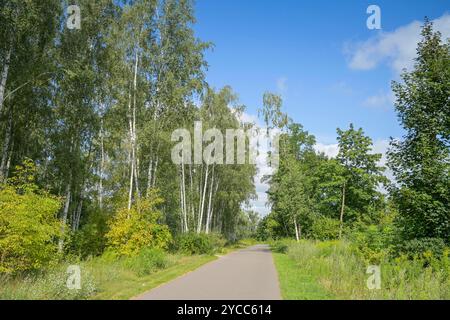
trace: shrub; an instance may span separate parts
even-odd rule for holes
[[[71,236],[70,242],[67,246],[70,252],[75,254],[83,258],[90,256],[98,256],[104,251],[106,244],[106,240],[105,235],[108,229],[107,220],[107,215],[103,212],[99,210],[89,212],[87,221],[80,229]]]
[[[434,257],[438,257],[442,256],[446,248],[445,242],[439,238],[423,238],[419,239],[415,239],[403,242],[397,245],[395,249],[397,254],[403,254],[411,258],[416,257],[422,257],[425,255],[433,255]]]
[[[221,250],[226,242],[220,235],[214,234],[209,234],[201,233],[199,234],[191,232],[191,233],[182,234],[177,237],[174,244],[176,250],[189,254],[213,254]]]
[[[31,161],[27,160],[23,165],[16,167],[16,175],[10,179],[7,185],[0,186],[0,273],[15,273],[28,270],[36,270],[46,266],[56,256],[57,248],[54,240],[60,235],[61,223],[56,217],[61,205],[61,200],[39,189],[34,183],[35,166]]]
[[[125,265],[132,270],[139,276],[144,276],[152,273],[158,270],[167,268],[170,264],[170,260],[168,256],[162,249],[154,248],[145,248],[137,255],[129,258],[125,261]]]
[[[118,210],[110,225],[110,230],[106,235],[108,247],[123,256],[130,256],[137,255],[144,247],[163,248],[167,248],[171,239],[171,235],[168,226],[157,223],[162,214],[155,208],[163,201],[154,190],[147,199],[140,200],[130,209],[125,208]]]
[[[384,259],[385,259],[391,254],[391,250],[394,237],[394,229],[390,226],[364,225],[350,235],[350,237],[353,241],[354,245],[358,251],[368,263],[380,263]]]
[[[293,240],[289,239],[283,239],[279,240],[276,240],[271,242],[270,245],[271,249],[275,252],[282,253],[287,253],[290,244],[294,243]]]
[[[311,227],[311,234],[314,239],[321,240],[333,240],[338,238],[339,236],[340,221],[338,220],[327,217],[320,217],[314,221]]]

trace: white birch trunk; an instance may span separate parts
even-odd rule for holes
[[[101,150],[101,156],[100,171],[99,190],[99,208],[102,209],[103,207],[103,186],[104,166],[105,161],[104,150],[104,139],[103,118],[101,121],[101,127],[100,132],[101,138],[100,136]]]
[[[4,181],[7,175],[7,165],[9,157],[9,151],[11,142],[12,134],[12,114],[11,111],[8,117],[8,124],[6,132],[3,146],[2,155],[0,166],[0,182]]]
[[[155,187],[156,185],[157,171],[159,158],[157,155],[154,168],[153,175],[152,187]]]
[[[129,127],[130,143],[129,160],[131,168],[130,169],[130,174],[129,191],[128,206],[128,210],[130,210],[131,209],[133,190],[134,166],[133,149],[133,128],[132,124],[131,107],[131,94],[129,94],[129,101],[128,106],[129,116],[128,114],[129,122]]]
[[[64,241],[64,234],[66,226],[71,199],[71,189],[70,185],[71,185],[70,178],[66,188],[66,194],[64,207],[61,219],[62,220],[61,231],[61,238],[59,239],[58,246],[58,251],[61,252],[63,251]]]
[[[183,205],[183,213],[185,225],[185,232],[187,232],[189,231],[187,218],[187,210],[186,199],[185,180],[184,164],[182,162],[181,167],[181,171],[182,179],[181,184],[182,182],[182,187],[183,199],[182,197]]]
[[[11,44],[4,60],[0,83],[0,115],[3,109],[4,97],[5,97],[6,85],[9,71],[11,54],[12,54],[12,46]]]
[[[300,240],[298,227],[296,218],[294,215],[294,222],[296,237],[296,241],[299,242],[299,240]]]
[[[206,234],[210,233],[209,232],[211,217],[211,209],[212,197],[214,185],[214,166],[213,164],[211,179],[211,183],[209,196],[207,212],[207,217],[205,229]]]
[[[206,170],[205,174],[204,187],[202,195],[201,205],[201,209],[199,213],[199,218],[197,228],[197,233],[200,233],[202,228],[203,214],[204,210],[204,206],[206,195],[207,182],[208,180],[209,167],[210,166],[206,165]]]
[[[146,194],[148,197],[149,193],[149,192],[152,186],[152,178],[153,162],[153,158],[150,158],[149,163],[147,175],[147,185]]]

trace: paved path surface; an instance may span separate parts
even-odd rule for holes
[[[139,296],[136,298],[142,300],[162,300],[166,299],[183,300],[194,300],[198,299],[209,300],[221,299],[226,300],[249,300],[253,299],[258,300],[281,299],[277,274],[270,249],[265,245],[257,245],[248,248],[233,252],[218,259],[202,266],[194,271],[189,273]]]

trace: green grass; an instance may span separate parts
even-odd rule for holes
[[[282,296],[283,299],[288,300],[321,300],[330,299],[331,297],[316,281],[313,277],[300,269],[297,263],[286,254],[273,252],[273,254],[276,267],[278,274]]]
[[[255,244],[255,240],[244,240],[221,248],[216,255],[188,255],[180,253],[169,253],[159,250],[143,250],[138,256],[127,258],[117,258],[114,254],[106,252],[101,256],[84,261],[73,259],[67,262],[58,264],[40,273],[30,273],[12,278],[0,275],[0,299],[13,300],[13,299],[36,300],[93,299],[97,300],[104,299],[110,300],[121,299],[130,299],[196,269],[204,264],[217,259],[217,255],[224,255],[236,250]],[[68,276],[67,271],[68,265],[79,265],[81,270],[81,290],[69,290],[66,285]]]
[[[81,299],[104,299],[108,300],[123,299],[129,299],[167,282],[195,269],[208,262],[218,258],[210,255],[199,255],[187,256],[175,254],[167,254],[165,264],[158,269],[153,269],[144,274],[140,265],[136,268],[130,265],[130,260],[116,259],[107,256],[99,257],[86,261],[75,263],[64,263],[43,272],[10,278],[4,277],[0,279],[0,300],[58,300]],[[66,272],[68,264],[79,264],[81,271],[81,290],[69,290],[66,285],[68,276]]]
[[[206,263],[216,259],[214,256],[201,255],[199,256],[186,256],[176,257],[174,264],[167,268],[145,276],[139,276],[131,270],[121,269],[114,276],[114,281],[111,281],[109,272],[104,272],[104,270],[100,272],[92,270],[94,276],[99,282],[99,292],[91,298],[94,299],[102,299],[113,300],[120,299],[120,300],[133,298],[149,290],[174,279],[196,269]]]
[[[381,270],[381,289],[369,290],[366,285],[369,276],[366,272],[368,265],[361,256],[347,241],[302,241],[298,243],[292,242],[285,242],[272,247],[275,251],[280,247],[287,253],[274,252],[275,263],[278,270],[283,299],[340,299],[349,300],[386,299],[401,300],[410,299],[419,300],[450,299],[450,262],[448,257],[436,258],[411,260],[404,257],[384,261],[379,265]]]

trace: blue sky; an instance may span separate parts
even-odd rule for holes
[[[197,23],[195,27],[197,36],[204,41],[212,41],[215,45],[214,50],[207,53],[206,58],[210,66],[206,76],[208,81],[215,89],[229,84],[239,96],[241,102],[247,106],[247,114],[256,115],[257,108],[261,106],[263,92],[270,91],[281,94],[284,100],[284,109],[295,121],[304,125],[305,129],[316,136],[320,148],[331,155],[336,152],[336,127],[346,128],[350,122],[362,128],[374,140],[376,152],[385,152],[390,136],[399,137],[402,133],[394,111],[390,82],[399,78],[400,69],[411,67],[420,30],[420,25],[425,15],[436,22],[436,26],[445,36],[450,36],[450,1],[439,0],[425,1],[366,1],[354,0],[331,1],[317,0],[311,1],[289,0],[197,0],[196,7]],[[365,24],[369,15],[365,11],[370,4],[378,5],[381,10],[381,30],[369,30]],[[258,185],[257,190],[261,195],[258,206],[264,206],[264,191],[267,186]]]
[[[450,9],[450,2],[441,0],[427,1],[355,1],[244,0],[197,0],[196,7],[197,24],[194,29],[202,40],[214,42],[216,48],[206,56],[210,66],[207,76],[207,81],[217,89],[228,84],[238,93],[241,102],[248,106],[248,113],[254,113],[261,104],[263,91],[269,90],[283,94],[285,109],[295,121],[300,122],[323,143],[334,143],[336,127],[346,127],[350,121],[361,127],[375,140],[401,135],[392,106],[381,104],[387,99],[372,99],[372,105],[367,100],[372,97],[390,93],[390,81],[397,78],[397,74],[386,62],[369,71],[349,68],[348,46],[378,36],[381,31],[366,28],[367,15],[366,10],[370,4],[377,4],[381,9],[382,32],[391,32],[416,20],[421,22],[426,14],[433,20],[442,16]]]

